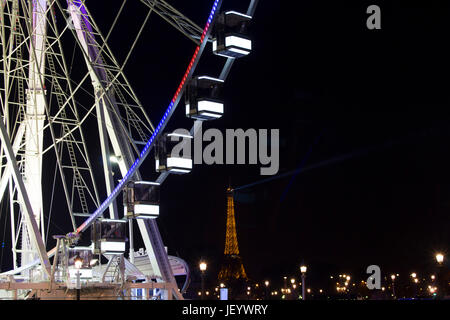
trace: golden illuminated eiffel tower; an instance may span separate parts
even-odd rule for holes
[[[229,282],[235,280],[248,280],[239,252],[236,229],[236,224],[235,219],[234,208],[233,191],[230,186],[227,189],[227,213],[226,236],[224,255],[224,259],[218,277],[219,282]]]

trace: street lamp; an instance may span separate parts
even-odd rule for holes
[[[418,294],[418,284],[419,280],[418,280],[416,272],[411,274],[412,280],[413,281],[415,285],[413,285],[414,289],[414,297],[416,298]]]
[[[265,286],[265,292],[266,300],[268,300],[268,288],[269,284],[270,284],[268,280],[267,280],[264,282]]]
[[[306,300],[305,289],[305,280],[307,269],[306,265],[302,265],[300,266],[300,270],[302,277],[302,299],[305,300]]]
[[[81,273],[80,275],[80,270],[83,264],[83,260],[81,257],[77,256],[74,260],[74,265],[77,270],[76,291],[77,289],[76,300],[80,300],[81,283],[80,279]]]
[[[204,300],[204,284],[205,272],[207,268],[207,266],[206,262],[202,261],[201,261],[199,265],[199,266],[201,273],[201,300]]]
[[[292,291],[295,296],[295,291],[296,287],[295,282],[296,282],[295,278],[291,278],[290,281],[291,285],[293,289]]]
[[[397,275],[393,274],[391,276],[392,284],[392,288],[393,294],[394,300],[396,295],[395,292],[395,282],[396,276]]]
[[[447,286],[445,281],[444,280],[443,271],[444,255],[441,253],[437,253],[435,256],[438,266],[437,278],[439,289],[439,296],[441,296],[445,295],[445,287]]]

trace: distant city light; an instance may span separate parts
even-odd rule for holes
[[[436,261],[440,264],[442,264],[444,259],[444,255],[441,253],[437,253],[435,257],[436,257]]]

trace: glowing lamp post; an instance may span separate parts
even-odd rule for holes
[[[393,274],[391,276],[392,284],[392,286],[393,296],[395,300],[395,282],[396,276],[397,275]]]
[[[265,293],[266,299],[267,301],[269,297],[268,296],[268,290],[269,284],[270,284],[268,280],[267,280],[264,282],[265,286]]]
[[[76,299],[79,300],[80,300],[81,283],[80,278],[80,270],[82,267],[83,263],[83,259],[80,257],[76,257],[74,260],[74,265],[77,270],[76,288],[77,292]]]
[[[207,268],[207,266],[206,262],[202,262],[204,261],[200,262],[199,266],[201,273],[201,300],[204,300],[204,284],[205,272]]]
[[[295,292],[296,287],[295,282],[296,282],[295,278],[291,278],[290,281],[293,291],[292,289],[292,295],[295,296],[295,294],[296,290]]]
[[[415,286],[414,284],[414,295],[416,298],[417,294],[417,286],[419,285],[417,285],[419,281],[417,277],[417,275],[414,271],[412,274],[411,272],[411,276],[413,283],[414,281]]]
[[[441,253],[437,253],[435,256],[436,261],[438,265],[437,280],[439,286],[439,290],[438,292],[441,297],[445,295],[446,292],[444,292],[447,285],[445,280],[444,279],[443,264],[444,266],[444,255]]]
[[[306,300],[305,289],[305,280],[306,276],[307,268],[305,265],[301,265],[303,266],[300,266],[300,270],[302,277],[302,299],[305,300]]]

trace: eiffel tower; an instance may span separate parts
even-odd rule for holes
[[[218,277],[219,282],[225,282],[225,283],[237,280],[248,280],[239,252],[236,229],[236,224],[235,219],[234,208],[233,191],[230,186],[227,189],[227,213],[226,236],[224,255],[222,266],[220,271]]]

